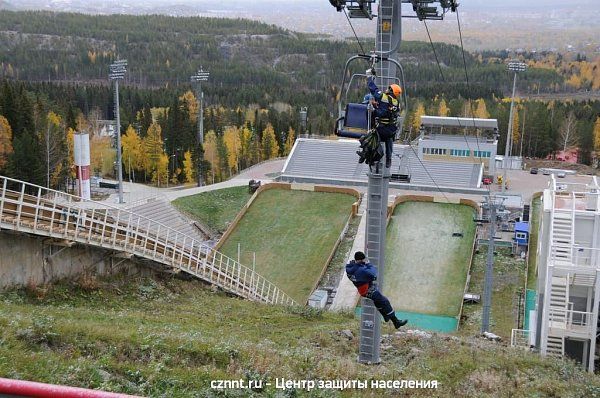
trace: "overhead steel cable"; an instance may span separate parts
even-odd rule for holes
[[[362,45],[353,26],[345,8],[343,10],[347,20],[354,35],[359,46],[361,50],[362,54],[366,54]]]
[[[425,20],[423,20],[426,30],[431,47],[443,82],[446,83],[447,81],[443,72],[439,58],[429,30],[427,24]],[[462,34],[460,34],[460,38],[463,61],[463,66],[465,73],[467,85],[467,92],[471,92],[468,77],[468,73],[466,67],[466,60],[464,52],[464,48],[462,45],[463,41],[462,38]],[[478,133],[476,133],[476,142],[478,154],[477,158],[482,159]],[[472,101],[468,99],[472,117],[473,123],[473,127],[475,126],[474,113],[472,105]],[[468,149],[471,153],[471,148],[465,132],[462,134]],[[464,128],[461,124],[459,119],[457,118],[458,123],[460,128]],[[487,190],[490,195],[490,187],[486,185]],[[469,126],[464,126],[465,128]],[[457,13],[458,16],[458,10]]]
[[[420,158],[418,153],[415,150],[409,141],[409,146],[415,155],[417,159],[437,189],[444,197],[447,203],[451,203],[451,202],[444,192],[437,183],[423,162]]]
[[[467,93],[472,94],[468,73],[466,62],[465,50],[464,47],[462,31],[459,13],[458,9],[456,9],[457,22],[462,56],[463,62],[463,66],[467,88]],[[471,110],[471,117],[473,121],[473,126],[475,126],[475,120],[472,99],[468,98],[470,110]],[[479,135],[476,131],[476,141],[479,154],[479,158],[481,159],[481,151],[479,145]],[[491,196],[491,189],[489,185],[486,185],[488,192],[488,196]],[[502,181],[502,185],[506,183],[506,181]]]

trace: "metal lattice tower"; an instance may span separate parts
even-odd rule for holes
[[[390,175],[388,170],[378,163],[373,168],[368,174],[368,193],[366,231],[365,242],[366,254],[370,262],[378,267],[378,278],[376,282],[379,286],[383,285],[383,279],[385,259],[385,249],[387,222],[387,211],[388,191]],[[381,326],[380,315],[372,300],[363,297],[361,304],[362,310],[361,316],[359,358],[359,362],[375,364],[380,362],[380,346]]]
[[[430,19],[442,20],[447,10],[456,11],[456,0],[379,0],[377,20],[376,45],[373,59],[377,60],[375,67],[378,76],[376,82],[380,89],[384,90],[393,83],[399,68],[404,82],[404,77],[401,65],[388,60],[396,60],[402,37],[401,33],[402,3],[411,4],[415,14],[406,16],[421,20]],[[390,171],[378,162],[372,166],[368,176],[368,194],[365,250],[370,262],[378,268],[378,279],[377,284],[382,285],[383,281],[385,261],[385,249],[387,222],[387,206]],[[362,307],[360,332],[359,363],[380,363],[381,319],[379,313],[370,299],[363,298],[361,303]],[[364,18],[373,19],[372,5],[376,0],[329,0],[338,12],[347,9],[350,18]],[[349,59],[347,64],[360,55]]]
[[[379,15],[377,23],[376,46],[375,53],[381,57],[396,58],[401,41],[401,3],[394,0],[380,0],[379,7]],[[382,90],[394,82],[388,77],[396,76],[396,67],[393,63],[383,60],[377,64],[377,76],[376,82]]]

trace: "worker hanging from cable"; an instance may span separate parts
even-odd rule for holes
[[[354,256],[354,260],[350,261],[346,266],[346,272],[348,277],[356,287],[361,296],[371,299],[376,307],[383,317],[385,322],[392,321],[396,329],[406,324],[409,320],[401,320],[397,318],[394,310],[389,301],[377,288],[373,283],[377,278],[377,268],[368,262],[364,253],[358,250]]]
[[[393,148],[393,141],[397,131],[397,121],[400,111],[400,104],[399,99],[402,94],[402,88],[397,84],[391,84],[385,92],[382,92],[377,86],[375,82],[375,68],[367,69],[368,81],[368,87],[372,97],[370,101],[373,107],[373,115],[375,118],[375,129],[379,139],[385,143],[385,152],[386,160],[385,165],[386,169],[391,167]],[[358,153],[360,157],[359,162],[367,161],[370,166],[369,158],[373,158],[369,152],[373,138],[366,136],[361,141],[361,147],[363,150]]]

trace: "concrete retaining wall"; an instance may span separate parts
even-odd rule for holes
[[[78,277],[85,274],[98,275],[106,275],[125,270],[131,273],[151,272],[150,269],[146,270],[132,261],[112,257],[109,251],[88,246],[76,245],[69,247],[53,245],[48,238],[37,237],[0,230],[0,290],[11,287],[36,286],[53,282],[58,280]]]

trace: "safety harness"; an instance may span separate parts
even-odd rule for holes
[[[385,115],[379,118],[379,123],[385,125],[396,125],[399,112],[399,101],[395,98],[383,92],[380,102],[388,104],[387,111]]]

